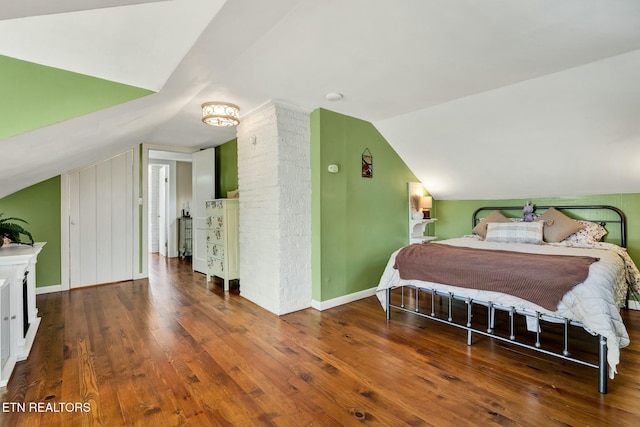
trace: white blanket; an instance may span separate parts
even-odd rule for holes
[[[587,247],[569,247],[557,245],[542,245],[488,242],[470,238],[457,238],[428,244],[445,243],[449,245],[462,246],[483,249],[496,249],[530,253],[589,256],[600,258],[599,262],[591,264],[588,278],[582,283],[577,285],[563,297],[555,312],[551,312],[535,304],[507,294],[463,288],[416,280],[400,280],[398,270],[394,269],[395,258],[399,250],[393,253],[384,271],[376,292],[382,306],[386,309],[386,289],[406,285],[449,292],[476,300],[487,301],[507,306],[565,317],[582,323],[587,331],[607,337],[608,359],[610,377],[613,378],[620,358],[620,349],[629,344],[629,338],[618,309],[624,303],[629,279],[637,283],[640,278],[628,278],[628,263],[633,264],[624,250],[614,250],[610,244],[598,244]]]

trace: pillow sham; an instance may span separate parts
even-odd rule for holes
[[[584,228],[572,234],[563,240],[563,242],[578,243],[578,244],[589,243],[594,243],[598,242],[607,234],[607,230],[602,226],[600,224],[588,221],[582,220],[577,220],[578,223],[584,225]]]
[[[545,242],[556,243],[561,241],[584,228],[585,226],[577,221],[570,218],[554,208],[549,208],[546,212],[539,216],[535,221],[544,223],[543,232],[543,237]]]
[[[520,222],[498,223],[494,222],[487,224],[487,231],[485,241],[490,242],[511,243],[543,244],[543,236],[544,222]]]
[[[511,220],[503,215],[498,211],[491,211],[485,218],[481,219],[479,223],[472,229],[472,233],[477,234],[484,238],[487,232],[487,224],[494,222],[499,223],[503,223],[512,222]]]

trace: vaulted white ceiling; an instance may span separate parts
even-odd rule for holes
[[[175,69],[223,4],[225,0],[190,0],[186,1],[130,1],[128,7],[110,7],[69,12],[25,17],[20,19],[5,20],[0,23],[0,54],[49,66],[156,91],[160,91]]]
[[[61,0],[53,3],[31,0],[0,10],[0,54],[155,90],[153,95],[0,141],[7,156],[0,172],[0,196],[142,142],[200,148],[218,145],[234,137],[234,130],[211,128],[200,123],[200,103],[218,99],[236,103],[245,115],[270,99],[311,111],[319,106],[372,122],[437,199],[477,199],[634,192],[640,191],[640,57],[640,2],[636,0],[539,0],[524,2],[509,0],[322,0],[250,0],[94,1],[88,11],[84,1]],[[327,91],[344,93],[343,101],[332,103],[323,99]]]

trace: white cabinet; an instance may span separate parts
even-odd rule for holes
[[[239,206],[238,199],[218,199],[205,202],[207,217],[206,221],[207,229],[207,284],[212,276],[216,276],[224,279],[224,290],[228,292],[230,280],[239,279],[239,253],[238,236]]]
[[[40,321],[36,304],[35,286],[36,284],[35,269],[37,257],[45,243],[37,243],[32,246],[13,244],[0,246],[0,386],[6,386],[16,362],[27,358],[31,350]]]
[[[11,326],[16,322],[16,315],[12,310],[11,300],[12,294],[12,282],[10,279],[10,272],[0,272],[0,386],[6,386],[7,382],[16,363],[16,356],[17,352],[15,339],[16,337],[12,330],[15,329]]]
[[[428,225],[436,221],[436,218],[426,219],[417,220],[409,219],[409,244],[420,243],[428,242],[437,238],[437,236],[425,235],[425,230]]]

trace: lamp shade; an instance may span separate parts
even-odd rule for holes
[[[428,209],[432,208],[432,207],[433,200],[431,196],[425,196],[421,198],[420,203],[420,208],[423,209]]]
[[[202,105],[202,119],[203,123],[213,126],[218,126],[227,127],[236,126],[240,123],[239,116],[239,107],[233,104],[220,102],[208,102],[203,104]]]

